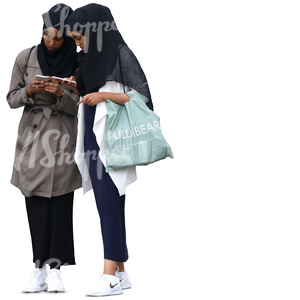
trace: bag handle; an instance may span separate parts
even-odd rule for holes
[[[119,49],[118,56],[120,71],[122,80],[124,93],[126,93],[125,88],[123,73],[123,71],[121,63],[120,51],[123,46],[122,44]]]

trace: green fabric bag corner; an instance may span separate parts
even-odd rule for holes
[[[126,94],[130,97],[130,101],[122,105],[117,104],[107,99],[107,123],[105,143],[106,149],[106,172],[132,166],[147,165],[166,158],[167,157],[174,158],[172,151],[170,146],[164,138],[161,131],[160,124],[160,120],[159,116],[147,107],[141,94],[135,91],[131,91]]]

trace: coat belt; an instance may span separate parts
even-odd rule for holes
[[[39,106],[35,106],[31,108],[28,112],[27,123],[27,125],[31,127],[32,125],[34,115],[40,112],[42,112],[44,117],[48,120],[49,120],[51,115],[57,115],[57,110],[50,106],[40,105]]]

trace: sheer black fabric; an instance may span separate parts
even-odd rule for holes
[[[88,93],[97,91],[108,81],[116,81],[137,91],[146,97],[145,100],[149,108],[153,109],[152,101],[150,92],[146,77],[137,59],[132,51],[128,47],[117,28],[110,10],[104,6],[96,4],[90,4],[75,10],[69,17],[67,22],[72,31],[82,34],[86,37],[86,41],[85,49],[79,53],[79,67],[76,76],[77,86],[80,93],[83,96]]]
[[[126,46],[119,46],[119,54],[115,68],[111,75],[106,77],[106,81],[114,81],[122,83],[126,86],[130,87],[137,91],[146,97],[148,100],[146,103],[149,108],[153,110],[153,106],[147,80],[145,75],[136,57],[130,49]]]

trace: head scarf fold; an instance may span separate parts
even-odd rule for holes
[[[139,92],[147,98],[146,104],[152,109],[153,108],[149,89],[146,77],[137,59],[133,53],[128,47],[117,28],[113,17],[109,9],[104,6],[96,4],[89,4],[75,10],[69,17],[67,21],[71,31],[84,35],[86,38],[86,45],[84,50],[80,52],[79,59],[79,67],[76,76],[77,86],[80,93],[83,96],[88,93],[97,91],[108,81],[114,81],[119,82]]]
[[[53,27],[60,31],[64,40],[60,48],[54,51],[49,51],[46,46],[44,42],[44,38],[42,36],[41,42],[37,48],[37,55],[39,64],[43,74],[47,76],[69,77],[74,74],[78,66],[78,61],[76,49],[76,45],[72,39],[66,35],[66,28],[62,22],[74,11],[70,7],[64,4],[57,4],[51,8],[48,12],[43,14],[44,25],[43,26],[43,33],[48,27]]]

